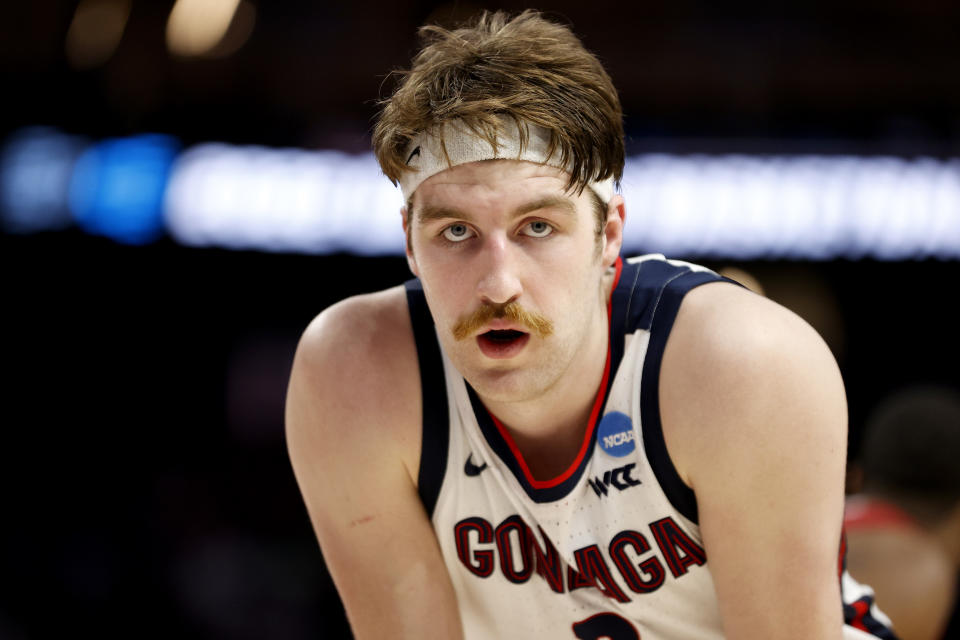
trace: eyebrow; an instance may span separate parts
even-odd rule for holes
[[[549,195],[523,204],[512,211],[510,217],[515,218],[531,212],[546,209],[557,209],[562,213],[569,215],[576,215],[576,205],[569,199],[561,196]],[[472,221],[473,217],[468,213],[455,208],[438,206],[428,206],[423,207],[416,215],[417,219],[422,223],[435,220],[454,218]]]

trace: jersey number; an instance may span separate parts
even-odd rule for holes
[[[632,624],[622,617],[613,613],[600,613],[572,625],[573,632],[579,640],[599,640],[603,638],[611,640],[640,640],[640,636]]]

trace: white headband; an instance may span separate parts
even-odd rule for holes
[[[457,165],[476,161],[494,159],[516,159],[568,169],[559,163],[559,149],[551,156],[547,155],[551,133],[545,128],[524,123],[528,134],[527,144],[520,151],[520,132],[512,118],[501,116],[501,125],[497,140],[499,145],[496,150],[486,141],[459,120],[442,124],[442,135],[423,132],[412,138],[406,149],[406,164],[411,170],[404,172],[399,180],[405,203],[409,201],[415,191],[423,181],[435,174]],[[605,204],[614,196],[614,182],[612,177],[602,181],[587,183]]]

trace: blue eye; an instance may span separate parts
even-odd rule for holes
[[[541,238],[549,236],[554,230],[550,224],[541,220],[535,220],[525,226],[526,231],[525,235]]]
[[[451,242],[461,242],[473,236],[468,226],[461,223],[457,223],[449,226],[443,230],[441,235],[447,240]]]

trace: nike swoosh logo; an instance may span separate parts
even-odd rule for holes
[[[464,469],[465,474],[472,477],[477,476],[488,467],[486,461],[481,465],[477,465],[472,462],[472,454],[470,454],[465,464]]]

